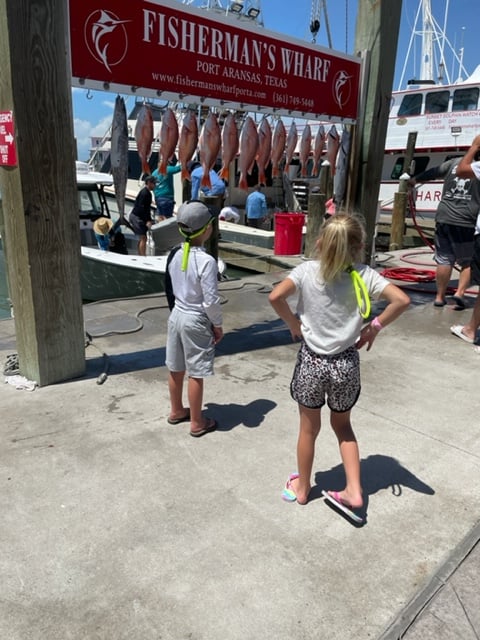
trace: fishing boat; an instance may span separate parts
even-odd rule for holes
[[[407,82],[408,89],[393,91],[386,139],[385,154],[380,192],[381,213],[389,218],[393,208],[394,193],[398,191],[399,179],[404,171],[405,153],[409,132],[417,132],[413,167],[405,167],[408,173],[419,173],[454,157],[463,156],[478,132],[480,117],[480,64],[470,76],[463,67],[463,48],[458,55],[450,45],[444,28],[439,27],[432,14],[430,0],[420,0],[412,36],[417,34],[417,24],[421,19],[422,27],[418,32],[422,39],[421,67],[419,76]],[[442,181],[436,181],[417,186],[416,195],[416,212],[425,218],[433,218],[442,193]],[[449,74],[445,58],[447,50],[452,54],[457,72]],[[406,59],[408,61],[414,41],[412,37]],[[439,62],[437,71],[433,69],[435,60]],[[401,85],[405,74],[406,65],[400,80]],[[447,14],[442,24],[447,24]]]
[[[135,236],[128,228],[122,227],[127,254],[101,250],[98,246],[94,231],[94,224],[100,217],[111,219],[114,223],[117,218],[113,196],[108,197],[105,190],[113,184],[113,177],[108,173],[93,171],[86,163],[76,162],[76,171],[79,200],[79,218],[81,242],[81,287],[83,301],[93,301],[117,298],[126,298],[164,292],[166,263],[168,251],[181,240],[175,220],[171,219],[156,223],[152,228],[152,238],[155,245],[155,255],[139,256],[136,249],[137,243]],[[133,205],[133,200],[126,200],[126,216]]]

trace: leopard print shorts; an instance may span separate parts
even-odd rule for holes
[[[321,355],[315,353],[303,342],[299,350],[290,388],[292,398],[298,403],[308,408],[320,408],[324,406],[326,396],[328,407],[335,412],[347,412],[356,404],[361,391],[360,374],[360,361],[358,351],[355,347],[351,347],[341,353],[333,355]]]

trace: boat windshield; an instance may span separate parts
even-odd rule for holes
[[[97,185],[79,185],[78,195],[79,199],[79,210],[80,218],[96,218],[101,216],[105,216],[109,217],[109,213],[106,209],[105,199],[103,193]]]
[[[453,111],[470,111],[478,109],[479,91],[479,87],[469,87],[471,88],[458,89],[454,91],[453,101],[452,108]]]
[[[397,116],[407,116],[420,115],[421,111],[422,103],[422,93],[417,93],[415,94],[408,94],[404,96],[400,105]]]

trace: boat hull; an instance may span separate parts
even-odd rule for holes
[[[88,247],[82,247],[81,278],[81,285],[82,297],[85,302],[89,302],[110,299],[125,298],[162,293],[165,289],[165,282],[166,256],[156,256],[146,257],[116,254]]]

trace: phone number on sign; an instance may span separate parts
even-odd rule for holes
[[[273,97],[275,103],[279,103],[286,106],[291,106],[301,108],[313,108],[314,104],[313,98],[308,98],[293,96],[286,94],[282,94],[274,92]]]

